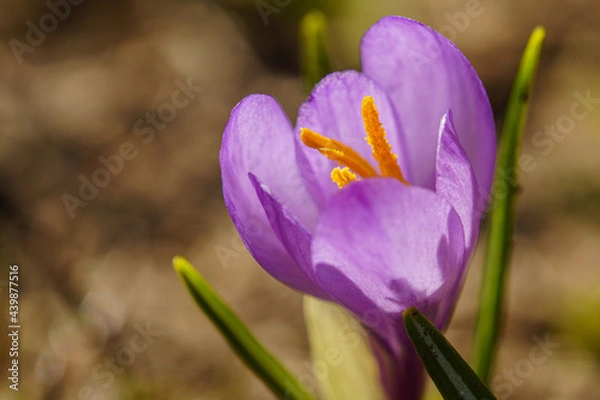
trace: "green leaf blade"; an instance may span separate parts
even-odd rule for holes
[[[288,400],[313,400],[312,395],[298,383],[298,379],[286,370],[281,363],[277,360],[258,342],[245,325],[196,270],[184,257],[176,256],[173,260],[173,267],[198,305],[221,333],[232,348],[242,360],[267,386],[278,398]]]
[[[409,307],[403,314],[404,323],[410,339],[425,368],[444,399],[494,400],[496,398],[466,362],[437,328],[422,314],[414,307]]]
[[[488,382],[495,357],[502,311],[506,274],[511,255],[515,216],[515,206],[516,196],[519,190],[517,182],[518,160],[533,82],[539,61],[545,36],[545,28],[537,27],[532,33],[522,58],[509,99],[506,115],[501,132],[495,181],[491,199],[491,211],[484,269],[475,337],[474,354],[474,363],[475,369],[484,382]]]

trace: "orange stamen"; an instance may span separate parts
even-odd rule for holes
[[[404,183],[409,184],[403,175],[397,160],[397,155],[392,152],[391,146],[387,140],[385,130],[380,120],[379,113],[371,96],[364,96],[362,103],[362,116],[366,134],[365,139],[372,149],[373,158],[377,161],[381,174],[365,159],[357,152],[350,147],[339,141],[326,137],[307,128],[300,128],[300,136],[303,143],[307,146],[317,150],[328,158],[338,163],[345,168],[337,167],[332,170],[331,175],[333,182],[337,184],[340,189],[358,179],[357,175],[363,178],[368,178],[380,176],[395,178]]]
[[[372,149],[372,154],[378,165],[383,177],[393,177],[404,183],[408,184],[402,173],[397,161],[397,155],[392,152],[391,146],[387,140],[385,131],[379,117],[379,113],[375,105],[373,97],[367,95],[362,102],[362,114],[364,125],[367,135],[365,138]]]
[[[301,128],[301,139],[303,143],[309,147],[316,149],[330,159],[348,167],[361,177],[365,178],[377,176],[377,171],[361,156],[353,149],[338,141],[328,138],[306,128]]]

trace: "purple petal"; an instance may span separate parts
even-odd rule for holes
[[[308,99],[300,108],[296,126],[296,133],[299,137],[299,128],[307,128],[327,137],[340,141],[357,151],[377,169],[377,165],[372,156],[372,150],[365,139],[366,135],[361,110],[364,96],[372,96],[378,109],[381,121],[387,133],[387,137],[394,152],[399,155],[399,163],[403,166],[402,156],[401,152],[404,147],[400,141],[402,136],[398,131],[393,110],[385,92],[372,80],[363,74],[355,71],[346,71],[329,74],[316,86]],[[300,144],[301,148],[298,153],[299,164],[303,166],[308,182],[312,182],[313,196],[319,199],[319,205],[324,206],[328,199],[339,191],[337,185],[331,181],[330,175],[331,171],[338,164],[327,159],[317,151]]]
[[[481,214],[477,208],[478,204],[477,182],[468,158],[460,144],[453,123],[452,112],[449,110],[441,121],[439,132],[439,139],[437,148],[436,175],[435,189],[437,194],[447,200],[457,213],[461,219],[465,235],[465,243],[469,255],[478,237],[480,218]]]
[[[244,99],[233,109],[224,133],[220,157],[223,185],[223,194],[226,206],[244,243],[254,257],[263,268],[285,283],[300,290],[313,287],[313,283],[302,274],[297,263],[288,253],[272,229],[254,188],[247,174],[252,173],[261,179],[275,193],[289,212],[293,213],[295,219],[304,225],[313,224],[317,217],[317,210],[305,188],[296,164],[295,155],[294,134],[291,124],[279,105],[272,97],[261,95],[253,95]],[[290,272],[287,279],[285,270]]]
[[[377,337],[371,334],[369,337],[372,350],[378,362],[381,382],[390,400],[417,400],[422,399],[425,386],[425,371],[423,365],[409,339],[407,335],[400,340],[400,349],[399,354],[392,355],[386,345]]]
[[[363,71],[385,89],[391,100],[406,139],[407,151],[405,151],[410,170],[411,183],[430,188],[434,188],[436,147],[439,121],[448,109],[452,109],[457,132],[475,172],[479,186],[479,192],[489,194],[492,182],[496,148],[495,126],[489,100],[481,81],[469,62],[453,43],[432,29],[413,20],[401,17],[385,17],[370,28],[362,39],[361,52]]]
[[[392,178],[374,178],[353,183],[333,197],[322,214],[313,237],[312,256],[316,277],[325,291],[358,316],[390,346],[393,353],[399,351],[397,339],[402,331],[401,312],[413,304],[439,326],[445,325],[448,315],[437,314],[441,301],[454,302],[455,298],[447,298],[447,291],[455,288],[455,282],[462,278],[464,267],[464,236],[460,219],[450,205],[442,198],[428,189],[407,186]]]
[[[263,184],[253,174],[248,175],[254,187],[272,228],[278,238],[292,259],[296,261],[296,265],[292,267],[288,265],[273,266],[267,271],[275,278],[284,283],[301,291],[323,299],[330,299],[316,282],[311,265],[311,256],[310,249],[312,237],[273,196],[267,186]]]

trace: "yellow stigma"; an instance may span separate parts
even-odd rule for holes
[[[355,174],[351,172],[350,168],[346,167],[343,168],[337,167],[332,170],[331,175],[332,181],[336,183],[341,190],[344,187],[348,184],[358,179]]]
[[[300,128],[300,134],[301,140],[305,145],[318,151],[344,168],[337,167],[332,170],[331,175],[332,181],[336,183],[340,189],[357,179],[357,175],[363,178],[382,176],[395,178],[408,185],[397,162],[397,155],[392,152],[391,146],[386,138],[386,133],[380,120],[378,111],[375,105],[373,97],[367,95],[362,102],[362,114],[366,135],[365,139],[372,149],[372,155],[378,164],[381,174],[366,160],[357,152],[345,144],[317,133],[307,128]]]

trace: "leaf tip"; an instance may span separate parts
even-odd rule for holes
[[[173,258],[172,263],[172,265],[175,271],[180,275],[184,274],[185,271],[191,268],[191,264],[183,257],[179,255],[177,255]]]
[[[402,315],[404,320],[406,321],[408,318],[413,317],[419,314],[419,312],[415,306],[411,306],[407,308],[407,309],[403,311]]]
[[[534,29],[532,33],[532,38],[533,38],[537,41],[543,41],[546,35],[546,31],[544,27],[540,25],[535,28]]]
[[[546,31],[544,27],[540,25],[540,26],[535,27],[530,36],[526,52],[527,54],[530,50],[535,53],[539,53],[540,52],[546,36]]]
[[[301,30],[303,34],[313,34],[321,29],[323,29],[326,23],[326,17],[324,12],[320,10],[316,9],[311,11],[310,11],[303,16],[301,22]]]

